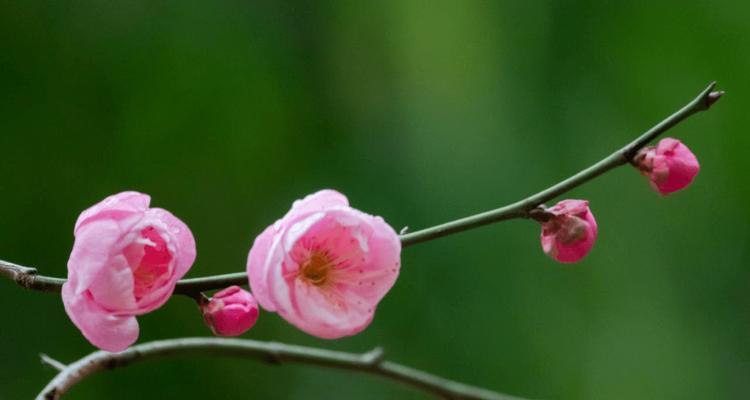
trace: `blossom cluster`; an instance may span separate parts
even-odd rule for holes
[[[274,312],[299,329],[317,337],[331,339],[354,335],[365,329],[373,320],[377,306],[397,281],[401,265],[401,239],[392,227],[381,218],[352,208],[344,195],[333,190],[322,190],[295,202],[289,212],[257,236],[249,251],[246,268],[251,293],[237,286],[229,287],[199,301],[203,318],[213,333],[220,336],[239,336],[256,324],[260,307],[269,312]],[[107,198],[86,210],[79,216],[74,229],[75,242],[68,263],[68,279],[61,290],[65,309],[71,320],[92,344],[106,351],[122,351],[137,340],[139,327],[136,317],[160,308],[172,295],[177,283],[190,269],[196,257],[195,239],[187,225],[164,209],[150,207],[150,196],[135,192],[123,192]],[[576,263],[590,252],[597,238],[598,227],[588,201],[568,199],[548,208],[539,205],[540,239],[543,252],[561,263]],[[665,195],[688,186],[700,169],[697,160],[687,147],[676,139],[667,138],[660,141],[657,146],[644,148],[632,161],[660,194]]]

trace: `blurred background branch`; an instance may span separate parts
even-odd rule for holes
[[[519,398],[449,380],[415,369],[392,362],[383,360],[383,350],[379,348],[360,354],[342,352],[280,343],[226,338],[180,338],[139,344],[119,353],[113,353],[98,351],[66,366],[42,354],[43,362],[62,370],[37,396],[37,400],[57,400],[76,384],[98,371],[114,369],[152,359],[177,356],[216,355],[235,357],[252,358],[272,364],[298,363],[359,372],[380,376],[386,379],[402,383],[444,399],[467,400],[511,400]]]

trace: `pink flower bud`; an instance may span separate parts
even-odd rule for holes
[[[136,316],[155,310],[165,303],[172,293],[178,280],[189,270],[196,256],[195,243],[191,232],[185,224],[166,210],[149,207],[150,196],[135,192],[124,192],[109,197],[86,210],[79,216],[74,229],[75,242],[68,263],[68,279],[62,288],[62,297],[65,309],[72,321],[92,344],[106,351],[122,351],[137,339],[139,332]]]
[[[564,263],[574,263],[585,257],[594,245],[597,235],[597,224],[588,206],[588,201],[582,200],[563,200],[551,208],[545,210],[550,219],[542,223],[541,244],[544,252],[555,260]]]
[[[218,292],[206,303],[201,306],[205,322],[215,335],[220,336],[239,336],[254,326],[259,316],[259,307],[253,295],[237,286],[231,286]]]
[[[289,212],[257,237],[248,255],[247,269],[251,288],[259,303],[265,310],[278,312],[281,317],[309,334],[330,339],[353,335],[363,330],[371,323],[377,305],[394,284],[399,273],[401,244],[398,235],[382,218],[366,214],[350,207],[346,197],[334,190],[322,190],[294,203]]]
[[[666,195],[684,188],[690,184],[699,171],[700,167],[697,159],[690,149],[678,140],[671,138],[665,138],[660,141],[656,147],[646,147],[639,152],[634,161],[637,166],[645,176],[649,177],[652,187],[662,195]]]

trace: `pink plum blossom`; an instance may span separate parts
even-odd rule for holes
[[[585,257],[594,245],[597,235],[597,224],[588,206],[588,201],[582,200],[563,200],[551,208],[545,210],[550,217],[547,221],[542,223],[541,244],[544,252],[552,258],[563,263],[574,263]]]
[[[253,296],[247,291],[242,289],[238,286],[231,286],[218,292],[206,303],[201,306],[205,322],[215,335],[220,336],[239,336],[254,326],[258,318],[259,314],[258,304]]]
[[[66,312],[73,322],[93,345],[108,351],[122,351],[137,340],[139,329],[135,316],[150,312],[164,304],[171,295],[177,282],[190,268],[196,256],[195,243],[191,232],[185,224],[167,211],[159,208],[149,208],[150,196],[135,192],[123,192],[107,198],[86,210],[79,216],[74,229],[75,242],[68,263],[68,278],[61,291]]]
[[[249,253],[247,265],[250,287],[263,309],[277,312],[286,320],[300,329],[314,336],[331,339],[353,335],[365,329],[371,322],[377,305],[393,285],[399,274],[401,245],[398,235],[382,218],[366,214],[350,207],[345,196],[333,190],[322,190],[295,202],[289,212],[257,237]]]
[[[646,147],[640,151],[634,162],[644,175],[650,179],[652,187],[662,195],[666,195],[684,188],[688,186],[699,172],[700,166],[697,159],[690,149],[678,140],[673,138],[665,138],[660,141],[656,147]]]

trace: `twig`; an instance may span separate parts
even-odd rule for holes
[[[30,290],[52,293],[60,292],[63,285],[67,279],[38,275],[36,268],[22,266],[6,261],[0,259],[0,276],[5,276],[16,282],[20,286]],[[244,273],[233,273],[199,278],[182,279],[178,282],[174,293],[196,298],[200,297],[202,292],[234,285],[247,285],[247,275]]]
[[[690,116],[701,111],[707,110],[725,93],[721,91],[713,91],[716,82],[712,82],[692,101],[644,133],[636,139],[593,165],[554,185],[524,199],[506,206],[410,233],[400,235],[402,246],[405,247],[493,223],[516,218],[543,218],[536,211],[541,204],[557,197],[610,170],[631,162],[636,153],[651,141]],[[36,269],[21,266],[0,260],[0,275],[8,276],[22,286],[29,289],[50,292],[59,291],[65,279],[37,275]],[[195,298],[202,292],[234,285],[247,285],[247,275],[243,272],[188,279],[184,279],[178,282],[175,293],[189,296]]]
[[[65,279],[43,276],[37,274],[37,270],[34,268],[22,266],[6,261],[0,260],[0,276],[4,276],[9,278],[14,281],[19,285],[27,289],[45,292],[59,292]]]
[[[712,82],[696,98],[625,146],[591,166],[564,180],[548,188],[515,203],[490,211],[449,222],[401,236],[401,242],[404,247],[492,223],[515,218],[529,218],[532,211],[545,202],[555,198],[612,169],[630,162],[637,152],[654,139],[690,116],[701,111],[708,110],[725,92],[713,92],[716,82]]]
[[[47,365],[55,369],[60,372],[64,370],[64,369],[68,367],[64,364],[54,359],[43,353],[42,354],[41,352],[40,357],[42,364]]]
[[[447,399],[511,400],[519,398],[449,380],[389,361],[384,361],[382,349],[378,348],[368,352],[360,354],[335,351],[271,342],[225,338],[181,338],[144,343],[132,347],[120,353],[112,353],[97,351],[65,367],[37,396],[37,400],[57,400],[76,384],[98,371],[123,367],[133,363],[159,358],[175,356],[217,355],[253,358],[273,364],[290,363],[299,363],[360,372],[383,377]]]

